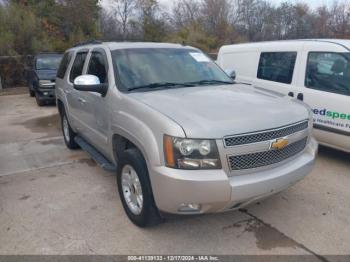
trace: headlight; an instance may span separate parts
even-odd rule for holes
[[[217,147],[215,140],[199,139],[194,139],[180,138],[164,135],[164,152],[166,164],[168,167],[182,169],[221,169],[221,164]]]
[[[39,85],[43,87],[52,86],[56,84],[50,80],[39,80]]]

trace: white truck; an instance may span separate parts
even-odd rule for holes
[[[350,40],[321,39],[277,41],[222,46],[219,52],[217,63],[225,70],[235,70],[236,76],[236,81],[252,85],[257,89],[267,90],[275,94],[288,95],[305,102],[313,109],[314,117],[314,135],[321,144],[350,153]]]

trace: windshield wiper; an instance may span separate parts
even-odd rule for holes
[[[191,83],[183,83],[165,82],[158,82],[156,83],[152,83],[150,84],[133,87],[128,89],[128,91],[131,91],[140,89],[144,89],[161,88],[165,88],[177,86],[182,87],[192,87],[195,85]]]
[[[191,82],[187,82],[186,84],[199,85],[216,84],[234,84],[234,82],[226,81],[218,80],[214,80],[215,79],[211,80],[203,80]]]

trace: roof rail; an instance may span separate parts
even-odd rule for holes
[[[75,44],[73,47],[77,47],[87,45],[94,45],[101,44],[104,42],[97,40],[88,40],[90,41],[86,41]]]

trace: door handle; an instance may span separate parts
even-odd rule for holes
[[[68,90],[64,90],[65,95],[66,94],[70,94],[70,91]]]
[[[297,98],[299,100],[303,101],[304,100],[304,96],[303,93],[298,93]]]
[[[83,98],[78,98],[78,101],[83,104],[86,103],[86,100],[82,99]]]
[[[288,96],[293,97],[294,97],[294,92],[290,92],[289,91]]]

